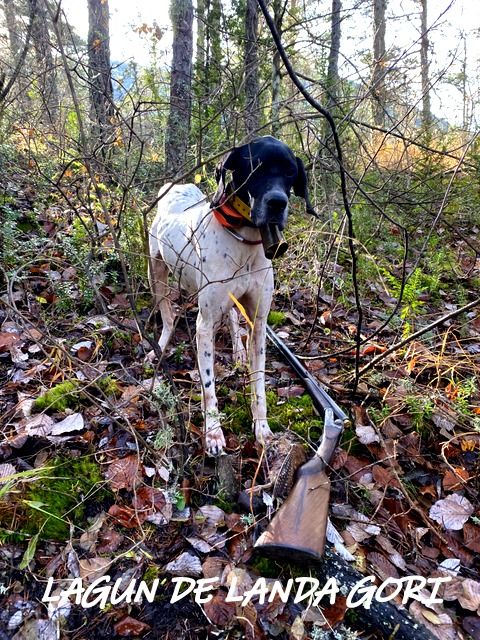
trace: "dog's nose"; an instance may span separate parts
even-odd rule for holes
[[[282,213],[287,206],[288,202],[288,198],[283,194],[278,194],[272,195],[268,197],[266,203],[268,208],[271,213]]]

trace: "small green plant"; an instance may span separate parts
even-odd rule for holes
[[[432,416],[435,406],[433,401],[429,396],[410,395],[405,398],[405,403],[408,409],[409,414],[412,419],[413,427],[420,433],[427,431],[427,422]]]
[[[455,385],[456,391],[454,400],[457,410],[464,416],[469,417],[471,416],[470,403],[470,399],[477,391],[477,384],[474,377],[470,377]]]
[[[77,408],[80,402],[79,396],[80,392],[79,388],[80,384],[76,379],[71,381],[66,381],[55,386],[36,399],[33,405],[34,411],[54,411],[63,412],[68,408],[72,409]]]
[[[153,444],[153,447],[157,450],[165,450],[169,449],[172,445],[174,441],[174,432],[172,428],[168,425],[162,427],[156,432]]]
[[[423,309],[424,301],[419,297],[425,293],[436,294],[440,287],[440,283],[438,275],[432,276],[423,273],[421,269],[417,267],[410,276],[406,282],[404,287],[400,312],[400,317],[403,323],[402,337],[405,338],[412,334],[415,317],[420,315]],[[398,298],[401,291],[401,280],[390,273],[387,269],[383,268],[381,271],[389,285],[393,295]]]
[[[185,357],[185,353],[187,348],[187,343],[183,341],[182,340],[175,348],[174,354],[173,357],[175,364],[180,365],[183,361]]]

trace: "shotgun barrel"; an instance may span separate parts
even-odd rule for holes
[[[344,427],[351,426],[351,421],[347,415],[329,395],[307,369],[306,369],[295,355],[269,326],[267,326],[267,335],[271,341],[300,378],[304,387],[311,397],[314,406],[320,415],[328,408],[332,409],[336,417],[342,421]]]

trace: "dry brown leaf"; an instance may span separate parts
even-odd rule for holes
[[[452,491],[460,489],[463,487],[464,482],[468,481],[469,477],[469,474],[467,470],[461,467],[454,467],[453,470],[448,469],[443,478],[442,484],[445,491]]]
[[[209,601],[204,604],[203,606],[205,613],[210,621],[217,626],[224,628],[228,627],[235,615],[236,609],[235,603],[225,602],[226,596],[227,596],[226,592],[222,590],[218,590]]]
[[[126,506],[121,506],[114,504],[109,508],[108,514],[114,518],[120,525],[126,528],[134,528],[144,523],[146,518],[146,514],[136,512],[134,509]]]
[[[150,626],[147,624],[133,618],[127,615],[125,618],[114,624],[114,628],[115,634],[124,637],[136,637],[145,633],[150,630]]]
[[[109,559],[101,557],[95,557],[91,558],[79,559],[80,576],[82,579],[90,583],[106,574],[112,563]]]
[[[137,455],[132,454],[111,463],[106,473],[106,478],[110,485],[113,491],[117,491],[121,489],[131,490],[141,482],[141,470],[142,466]]]
[[[227,561],[225,559],[215,556],[209,556],[202,565],[202,571],[205,578],[212,578],[221,576],[226,565],[227,565]]]
[[[393,578],[397,579],[400,577],[398,572],[395,566],[381,554],[376,552],[370,552],[367,556],[368,561],[371,563],[378,574],[383,581],[389,578]]]
[[[400,489],[400,484],[390,468],[389,470],[381,465],[377,464],[372,467],[372,474],[373,478],[380,486],[385,487],[394,487]]]
[[[465,609],[472,611],[477,611],[480,615],[480,582],[475,581],[471,579],[467,578],[462,583],[462,593],[459,597],[458,600],[461,606]]]
[[[472,551],[480,554],[480,527],[472,523],[468,522],[464,525],[463,532],[463,536],[465,545]]]
[[[425,608],[419,601],[413,601],[409,608],[410,613],[420,622],[425,625],[430,632],[439,640],[457,640],[457,634],[451,618],[437,605],[435,605],[435,610]]]

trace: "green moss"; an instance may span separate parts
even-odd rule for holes
[[[29,484],[24,498],[25,514],[25,522],[22,528],[23,532],[40,535],[42,539],[64,540],[69,537],[71,524],[78,527],[84,525],[86,506],[90,503],[97,503],[106,497],[109,492],[103,488],[103,481],[98,464],[87,457],[75,458],[57,457],[34,483]]]
[[[107,375],[101,377],[97,382],[98,388],[107,396],[113,396],[117,397],[121,395],[121,389],[119,385],[117,380],[111,375]]]
[[[157,565],[151,564],[153,565],[149,565],[143,575],[143,579],[149,587],[152,585],[155,579],[159,578],[160,572],[159,568]]]
[[[72,381],[66,381],[57,385],[36,399],[33,405],[33,409],[36,411],[40,411],[49,410],[62,412],[69,408],[75,409],[79,404],[79,381],[74,380]]]
[[[279,565],[276,561],[272,559],[259,556],[255,556],[250,564],[262,577],[269,578],[278,578],[281,569]]]
[[[323,431],[323,420],[315,412],[310,396],[306,394],[285,400],[279,399],[275,391],[271,390],[267,392],[267,413],[269,424],[273,431],[292,430],[303,438],[317,441]],[[252,419],[249,395],[248,393],[237,393],[232,399],[230,403],[225,405],[222,410],[227,419],[227,426],[235,433],[245,433],[251,428]]]
[[[323,421],[320,417],[316,415],[310,396],[308,394],[279,401],[277,394],[273,391],[267,391],[267,413],[270,425],[273,430],[290,429],[305,439],[318,440],[323,429]]]
[[[267,320],[268,324],[275,327],[284,323],[286,316],[287,315],[283,312],[279,311],[270,311]]]

